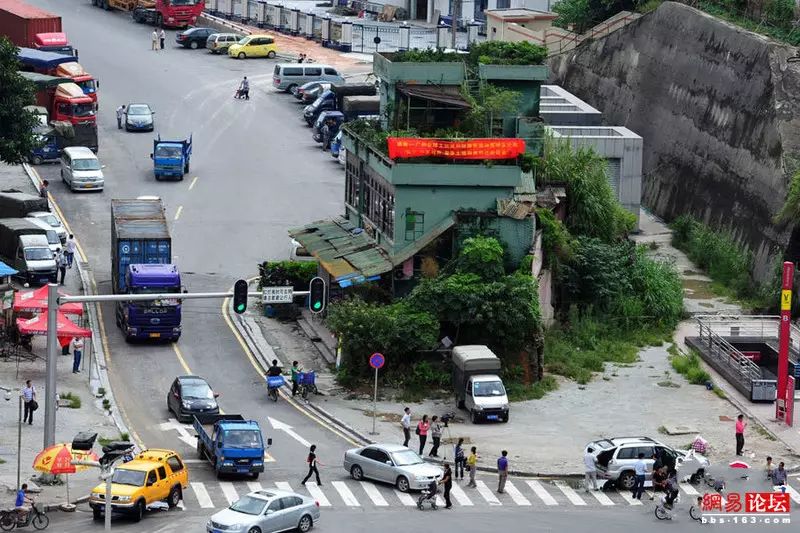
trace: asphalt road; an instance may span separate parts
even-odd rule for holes
[[[241,61],[175,46],[173,31],[168,31],[166,51],[150,51],[150,28],[133,23],[123,13],[102,11],[84,0],[36,0],[31,3],[60,14],[71,41],[80,51],[80,63],[100,81],[99,100],[100,157],[106,177],[106,190],[101,193],[73,194],[61,184],[57,165],[39,166],[40,175],[51,182],[51,191],[86,254],[100,293],[110,293],[110,199],[154,195],[164,199],[172,235],[174,260],[182,271],[184,284],[191,292],[228,290],[236,279],[255,276],[259,261],[288,257],[287,228],[337,214],[341,209],[344,178],[342,168],[313,141],[293,97],[272,90],[271,74],[275,61],[260,59]],[[305,441],[319,444],[321,461],[336,463],[350,444],[281,400],[276,405],[268,399],[260,368],[247,356],[221,314],[221,300],[185,302],[182,339],[174,345],[127,345],[115,325],[111,306],[104,306],[102,314],[112,388],[131,429],[146,446],[173,448],[192,458],[194,445],[184,427],[170,426],[164,398],[175,375],[193,373],[206,377],[220,397],[222,410],[258,420],[266,437],[273,437],[271,471],[285,470],[281,478],[297,477],[305,466]],[[158,133],[164,138],[184,138],[192,133],[194,144],[191,172],[184,181],[156,182],[152,173],[152,140]],[[155,133],[127,133],[116,128],[115,107],[132,102],[147,102],[157,112]],[[251,79],[251,98],[248,102],[231,98],[243,75]],[[301,441],[272,430],[269,416],[294,427]]]

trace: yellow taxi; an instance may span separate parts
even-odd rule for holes
[[[238,43],[231,45],[228,49],[228,56],[243,59],[250,57],[262,57],[275,58],[277,51],[277,46],[273,37],[269,35],[249,35],[240,40]]]
[[[111,505],[113,511],[131,515],[137,523],[143,516],[147,506],[160,501],[165,501],[170,508],[177,506],[182,498],[182,491],[188,487],[188,469],[178,454],[174,451],[163,449],[149,449],[140,453],[133,459],[116,467],[112,476],[111,495]],[[95,520],[101,520],[105,509],[105,483],[101,483],[91,491],[89,502]]]

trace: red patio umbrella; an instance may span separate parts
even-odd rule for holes
[[[68,319],[63,312],[59,311],[57,315],[57,335],[59,339],[71,339],[75,337],[92,337],[91,329],[81,328]],[[25,319],[17,318],[16,323],[20,334],[27,335],[47,335],[47,315],[41,314],[29,319]]]
[[[38,313],[47,311],[48,303],[48,286],[45,285],[37,289],[31,291],[17,292],[14,297],[13,312],[31,312]],[[67,314],[78,315],[83,315],[83,308],[82,304],[75,302],[72,302],[59,305],[59,311]],[[62,296],[68,295],[59,289],[58,293]]]

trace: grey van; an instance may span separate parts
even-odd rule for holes
[[[342,84],[346,82],[341,74],[333,67],[328,65],[312,63],[310,64],[288,63],[275,64],[273,75],[273,86],[285,92],[290,92],[293,87],[299,86],[312,81],[329,82],[335,84]]]
[[[238,41],[242,39],[242,35],[231,33],[216,33],[209,36],[206,43],[206,47],[212,54],[226,53],[231,45],[238,43]]]

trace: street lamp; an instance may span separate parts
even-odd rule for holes
[[[20,490],[21,462],[21,436],[23,412],[23,397],[20,391],[18,398],[18,431],[17,454],[16,488],[17,492]],[[0,387],[4,392],[4,397],[7,402],[11,400],[12,396],[12,389],[4,387]]]

